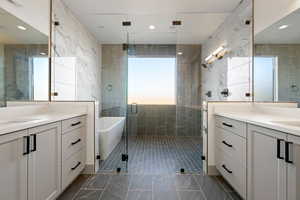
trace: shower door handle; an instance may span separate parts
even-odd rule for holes
[[[138,114],[138,104],[136,103],[132,103],[131,106],[131,113],[134,114]]]

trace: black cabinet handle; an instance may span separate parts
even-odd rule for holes
[[[30,136],[24,136],[24,150],[23,155],[26,155],[30,153]]]
[[[233,147],[233,145],[229,144],[225,141],[222,141],[222,143],[229,147]]]
[[[37,137],[35,133],[33,136],[32,134],[33,140],[33,149],[29,150],[32,152],[35,152],[37,149],[37,143],[36,139],[37,141],[36,137]]]
[[[285,161],[288,163],[293,164],[293,162],[290,158],[290,145],[294,144],[291,142],[286,142],[285,145]]]
[[[281,139],[277,139],[277,158],[279,159],[283,159],[285,158],[281,156],[281,142],[285,141]]]
[[[79,122],[71,124],[71,126],[76,126],[80,124],[81,124],[80,120]]]
[[[74,170],[78,168],[81,164],[81,162],[78,162],[75,166],[70,169],[73,170]]]
[[[233,125],[225,123],[224,121],[222,124],[223,125],[229,127],[231,127],[232,129]]]
[[[225,169],[228,173],[232,174],[234,172],[230,170],[226,167],[227,166],[223,164],[222,166],[224,170]]]
[[[80,142],[81,140],[82,139],[78,139],[77,141],[71,143],[72,146]]]

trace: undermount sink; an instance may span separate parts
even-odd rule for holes
[[[284,125],[293,126],[300,127],[300,121],[272,121],[272,123],[275,123]]]

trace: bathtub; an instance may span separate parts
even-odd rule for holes
[[[114,149],[116,146],[121,140],[125,124],[125,117],[102,117],[104,118],[100,118],[99,123],[98,135],[100,148],[99,146],[99,148],[101,159],[101,160],[105,160]]]

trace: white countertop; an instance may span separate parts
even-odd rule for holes
[[[28,115],[11,119],[0,119],[0,135],[2,135],[10,133],[27,129],[56,122],[76,117],[88,114],[84,112],[65,113],[51,112],[50,113],[44,114],[40,114]],[[10,123],[5,123],[8,121]]]
[[[274,115],[266,113],[252,112],[239,112],[235,113],[225,112],[219,112],[214,114],[220,116],[240,121],[255,125],[261,126],[267,128],[274,129],[274,130],[283,132],[297,136],[300,136],[300,118],[291,117],[285,116]],[[280,121],[289,122],[299,122],[299,126],[297,125],[288,125],[279,123],[277,122],[282,122]]]

